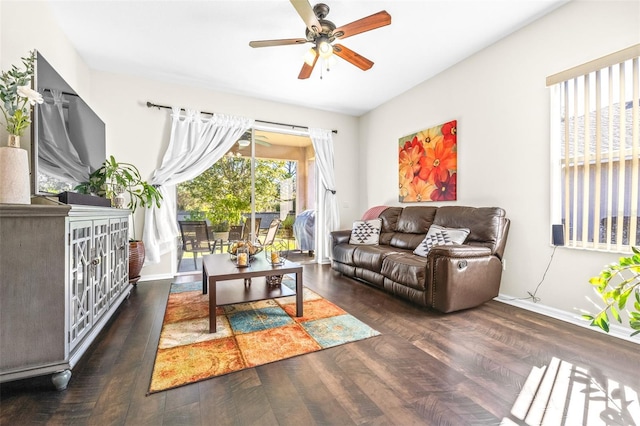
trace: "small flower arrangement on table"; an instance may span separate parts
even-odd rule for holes
[[[5,127],[9,135],[9,146],[19,147],[19,137],[23,135],[24,131],[31,123],[31,106],[43,103],[42,95],[31,88],[30,84],[34,74],[35,51],[32,51],[28,57],[22,59],[25,70],[22,70],[13,65],[9,71],[2,71],[0,78],[0,108],[3,114],[5,123]]]

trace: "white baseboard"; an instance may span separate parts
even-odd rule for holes
[[[147,275],[141,276],[139,282],[153,281],[154,280],[172,279],[174,278],[174,274],[155,274],[153,275]]]
[[[610,331],[607,333],[596,327],[589,326],[589,323],[576,314],[565,311],[528,300],[517,299],[503,294],[500,294],[495,300],[507,304],[544,315],[556,319],[576,325],[587,329],[591,331],[604,334],[634,343],[640,344],[640,334],[633,337],[629,337],[633,330],[622,326],[616,323],[610,323]]]

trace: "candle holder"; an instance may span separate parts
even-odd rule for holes
[[[266,278],[266,282],[269,287],[279,287],[281,284],[283,277],[283,275],[273,275],[271,276],[267,276]]]
[[[265,247],[265,257],[267,261],[273,266],[279,266],[283,265],[286,259],[288,251],[282,250],[278,246],[274,244],[275,245],[269,245]]]
[[[236,259],[235,259],[237,268],[241,268],[248,267],[250,259],[248,258],[250,257],[249,250],[247,247],[238,247],[236,251]]]

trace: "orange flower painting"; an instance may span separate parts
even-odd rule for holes
[[[457,199],[457,121],[455,120],[403,137],[399,139],[399,202],[451,201]]]

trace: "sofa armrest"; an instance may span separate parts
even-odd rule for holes
[[[351,234],[351,230],[340,230],[336,231],[332,231],[330,234],[331,238],[331,245],[332,247],[338,244],[344,243],[348,243],[350,239]]]
[[[459,245],[433,247],[429,253],[428,257],[427,302],[429,306],[439,311],[447,313],[477,306],[498,296],[502,272],[502,265],[500,259],[492,253],[490,248],[481,246]]]
[[[432,247],[429,253],[428,257],[437,256],[455,258],[471,258],[491,256],[492,252],[490,248],[482,246],[460,245],[442,245]]]

